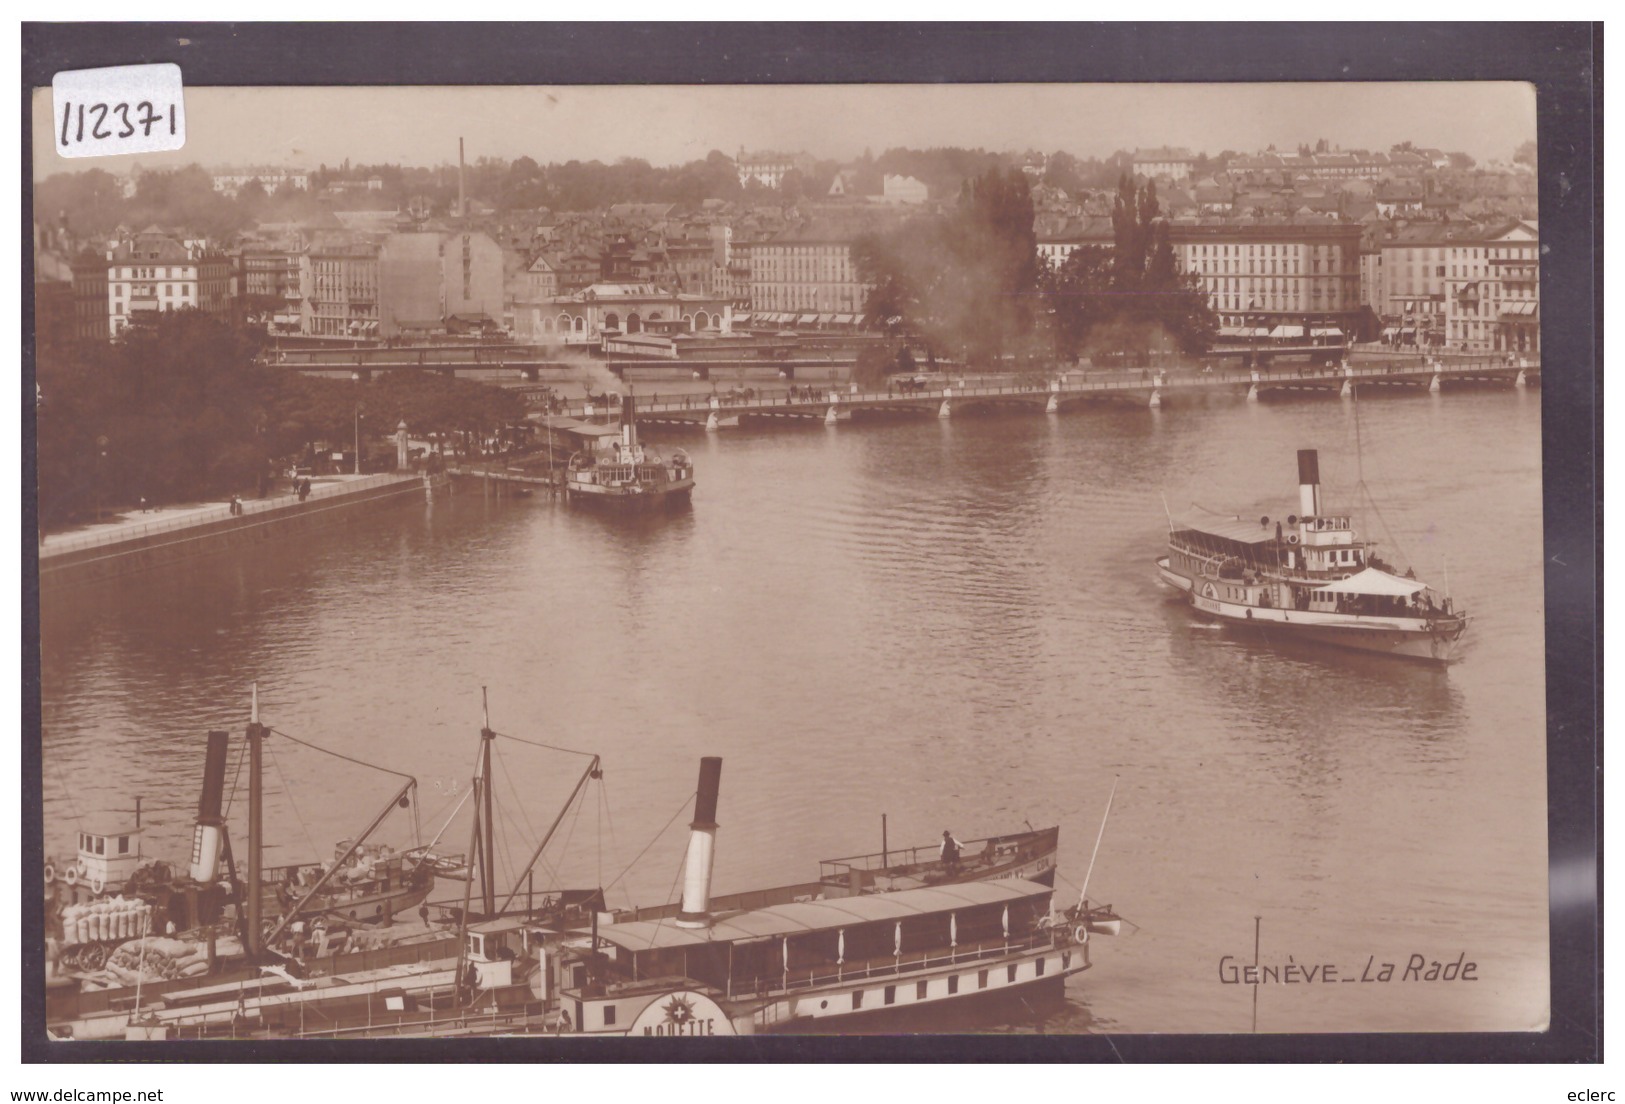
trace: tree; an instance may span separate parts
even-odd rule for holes
[[[1009,353],[1024,358],[1032,338],[1034,302],[1038,291],[1038,267],[1030,188],[1023,172],[996,168],[965,182],[956,208],[949,216],[919,216],[886,233],[866,236],[854,244],[854,258],[860,278],[873,288],[865,303],[866,323],[893,335],[920,342],[932,363],[939,353],[954,352],[981,366],[999,365]]]
[[[1463,152],[1452,152],[1447,155],[1452,169],[1463,172],[1469,171],[1475,167],[1476,163],[1475,159]]]
[[[1514,163],[1526,165],[1532,169],[1537,166],[1538,149],[1537,144],[1533,139],[1519,145],[1514,153],[1512,158]]]
[[[1045,316],[1049,342],[1057,356],[1068,360],[1087,348],[1118,353],[1143,363],[1150,349],[1170,343],[1189,355],[1209,349],[1217,331],[1217,320],[1197,277],[1179,273],[1166,220],[1162,219],[1153,181],[1138,187],[1125,175],[1120,180],[1113,212],[1114,248],[1109,252],[1094,246],[1076,250],[1044,279]]]

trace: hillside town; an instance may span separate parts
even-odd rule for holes
[[[1114,247],[1113,196],[1124,177],[1152,187],[1179,271],[1197,279],[1218,322],[1218,347],[1290,341],[1361,342],[1472,353],[1539,353],[1538,218],[1533,142],[1502,161],[1480,166],[1464,155],[1402,143],[1387,151],[1343,150],[1323,139],[1288,150],[1209,154],[1158,146],[1087,161],[1067,154],[892,150],[845,164],[796,153],[741,150],[664,171],[636,161],[541,166],[529,158],[415,169],[398,166],[245,167],[62,174],[39,183],[35,209],[35,286],[39,332],[105,342],[159,312],[187,308],[252,322],[285,347],[389,346],[473,340],[602,349],[612,337],[619,353],[675,357],[681,344],[740,334],[855,336],[864,331],[869,292],[852,252],[859,239],[953,207],[966,181],[990,167],[1019,170],[1030,184],[1036,254],[1056,269],[1084,247]]]

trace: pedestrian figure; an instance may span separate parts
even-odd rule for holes
[[[147,501],[144,496],[139,499],[140,505],[140,510],[143,514],[147,512]]]
[[[944,830],[940,851],[941,859],[945,868],[951,871],[957,870],[963,845],[953,837],[950,830]]]

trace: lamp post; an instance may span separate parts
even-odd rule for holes
[[[354,427],[354,474],[361,475],[360,421],[362,416],[361,403],[358,398],[355,406]],[[357,371],[352,373],[352,381],[359,386],[362,378],[361,373]]]
[[[103,518],[103,470],[108,440],[107,436],[103,435],[96,438],[97,451],[97,464],[96,485],[97,507],[96,517],[98,522]]]

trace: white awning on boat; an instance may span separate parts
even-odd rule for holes
[[[1398,577],[1370,567],[1346,579],[1326,584],[1321,590],[1325,592],[1352,595],[1409,596],[1425,589],[1425,584],[1413,579]]]
[[[1198,518],[1185,518],[1178,523],[1179,527],[1202,534],[1248,545],[1268,543],[1275,539],[1274,519],[1268,526],[1250,519],[1216,517],[1211,515]]]

